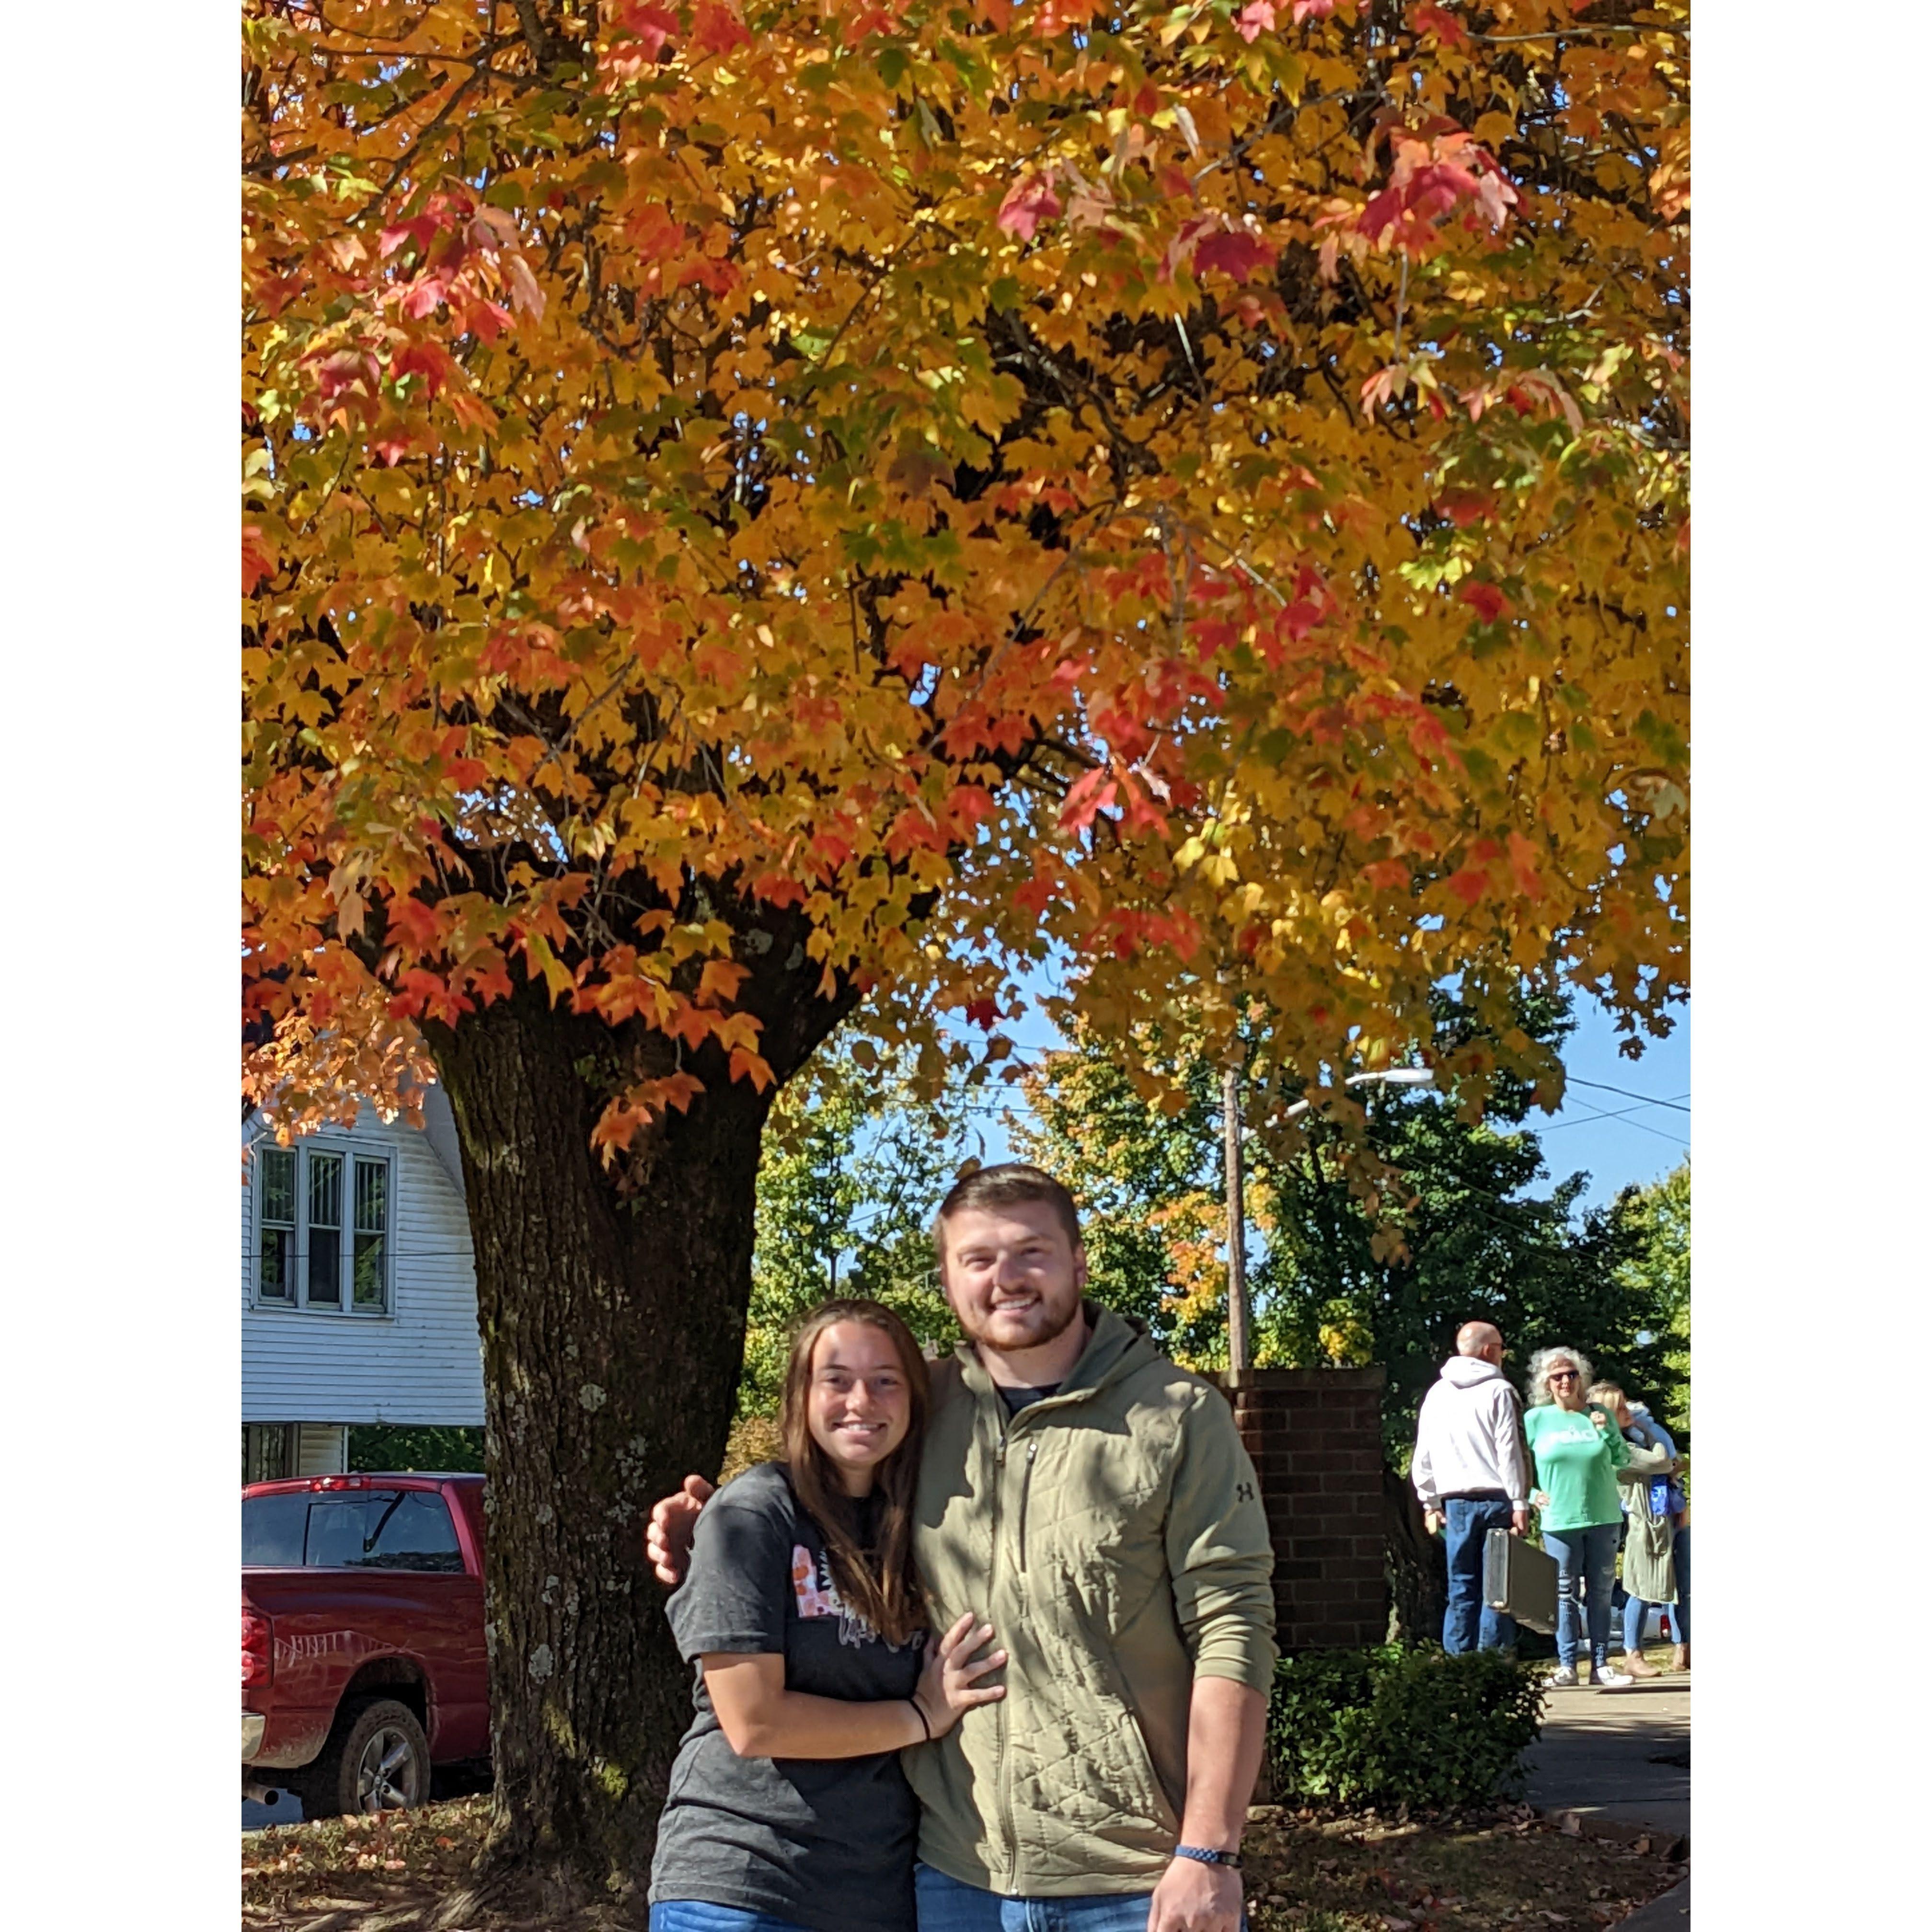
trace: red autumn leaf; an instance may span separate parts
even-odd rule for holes
[[[1235,20],[1236,28],[1244,40],[1252,44],[1263,31],[1272,31],[1276,25],[1276,8],[1272,0],[1250,0]]]
[[[1024,242],[1030,242],[1041,222],[1058,218],[1063,208],[1048,177],[1036,176],[1026,177],[1010,188],[1002,202],[996,219],[998,227]]]
[[[1309,18],[1324,19],[1333,14],[1336,0],[1294,0],[1292,16],[1293,24],[1299,25]]]
[[[666,43],[680,31],[677,16],[652,0],[619,0],[614,26],[638,42],[649,58],[655,62]]]
[[[1445,490],[1437,496],[1433,506],[1437,513],[1450,520],[1458,528],[1466,528],[1493,514],[1497,505],[1494,493],[1472,488],[1457,488]]]
[[[1467,34],[1460,22],[1440,8],[1430,4],[1417,6],[1412,16],[1412,26],[1418,34],[1432,32],[1448,47],[1460,50],[1467,46]]]
[[[964,1016],[968,1022],[989,1030],[1000,1016],[995,1001],[988,997],[969,1000],[964,1008]]]
[[[752,37],[740,19],[728,8],[713,0],[700,0],[694,15],[694,34],[699,46],[706,51],[719,54],[728,53],[737,46],[750,44]]]
[[[250,595],[273,574],[275,566],[274,548],[266,539],[260,525],[246,524],[242,532],[242,590],[244,596]]]
[[[1204,272],[1222,272],[1237,280],[1244,280],[1257,270],[1271,268],[1275,260],[1275,250],[1246,231],[1239,230],[1207,236],[1200,241],[1194,250],[1193,266],[1197,277]]]
[[[1498,622],[1510,608],[1508,598],[1494,584],[1474,581],[1464,586],[1459,593],[1457,600],[1476,610],[1482,622],[1491,624]]]
[[[1449,889],[1466,904],[1473,906],[1483,896],[1489,884],[1488,874],[1484,868],[1474,866],[1466,866],[1451,875],[1447,882]]]

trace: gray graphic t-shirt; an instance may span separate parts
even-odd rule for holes
[[[650,1894],[652,1904],[691,1900],[760,1912],[821,1932],[903,1932],[914,1924],[913,1867],[918,1813],[896,1752],[831,1760],[740,1758],[721,1730],[698,1667],[694,1665],[696,1718],[680,1744],[660,1823]],[[917,1684],[923,1643],[890,1646],[840,1600],[818,1531],[796,1500],[782,1464],[765,1463],[746,1472],[719,1492],[699,1516],[686,1580],[670,1598],[666,1610],[681,1654],[689,1660],[709,1652],[782,1654],[788,1690],[857,1702],[910,1696]]]

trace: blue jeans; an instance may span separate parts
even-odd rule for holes
[[[1688,1523],[1676,1529],[1672,1541],[1672,1560],[1677,1589],[1677,1601],[1670,1611],[1674,1639],[1676,1643],[1688,1646],[1690,1641],[1689,1599],[1690,1593],[1690,1529]]]
[[[914,1868],[919,1932],[1147,1932],[1152,1893],[1033,1898],[1008,1898],[962,1883],[921,1862]],[[1240,1923],[1244,1932],[1249,1924],[1244,1912]]]
[[[1559,1664],[1566,1669],[1576,1666],[1583,1619],[1582,1594],[1587,1603],[1588,1643],[1592,1665],[1599,1670],[1607,1664],[1615,1568],[1619,1525],[1613,1522],[1560,1532],[1544,1530],[1544,1544],[1558,1563],[1557,1642]]]
[[[1677,1601],[1667,1606],[1674,1643],[1688,1645],[1689,1530],[1681,1527],[1674,1532],[1672,1540],[1672,1564],[1677,1592]],[[1639,1648],[1643,1623],[1649,1609],[1659,1607],[1632,1599],[1627,1600],[1623,1623],[1626,1649],[1634,1654]]]
[[[1514,1645],[1517,1634],[1514,1620],[1490,1606],[1484,1599],[1481,1587],[1484,1551],[1490,1529],[1508,1529],[1514,1516],[1507,1499],[1480,1499],[1450,1497],[1443,1499],[1444,1543],[1448,1569],[1448,1594],[1442,1639],[1445,1652],[1455,1655],[1478,1649],[1493,1650]]]
[[[807,1929],[770,1914],[700,1901],[666,1901],[650,1906],[648,1932],[807,1932]]]
[[[1622,1624],[1624,1646],[1626,1654],[1633,1657],[1640,1654],[1644,1626],[1649,1610],[1654,1606],[1637,1598],[1626,1596],[1624,1602]]]

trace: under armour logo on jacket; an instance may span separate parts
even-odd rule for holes
[[[1244,1480],[1237,1484],[1237,1501],[1242,1502],[1252,1502],[1255,1498],[1255,1489],[1252,1484]]]

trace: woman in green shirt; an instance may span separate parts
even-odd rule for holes
[[[1609,1664],[1608,1649],[1617,1548],[1622,1514],[1616,1473],[1628,1460],[1628,1445],[1606,1409],[1584,1400],[1592,1372],[1588,1360],[1576,1350],[1558,1346],[1538,1351],[1528,1365],[1529,1407],[1525,1414],[1525,1431],[1534,1460],[1543,1546],[1558,1562],[1558,1668],[1549,1680],[1553,1687],[1574,1687],[1580,1682],[1577,1661],[1584,1598],[1594,1682],[1600,1688],[1626,1688],[1633,1678]]]

